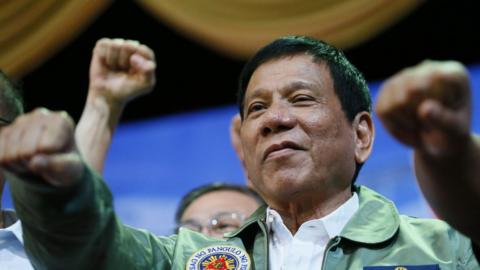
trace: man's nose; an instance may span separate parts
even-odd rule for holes
[[[267,111],[264,115],[261,132],[264,137],[272,133],[276,133],[284,131],[291,129],[295,126],[297,121],[295,117],[292,113],[290,108],[284,104],[277,104],[269,107]]]

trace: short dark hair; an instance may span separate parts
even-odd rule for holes
[[[237,95],[238,109],[243,120],[243,113],[244,101],[247,87],[252,76],[256,69],[266,62],[284,57],[302,54],[306,54],[312,56],[314,62],[327,64],[333,81],[335,92],[340,101],[343,110],[348,120],[353,121],[356,115],[363,111],[372,112],[372,102],[369,88],[365,79],[361,72],[352,64],[348,60],[342,51],[327,43],[310,37],[302,36],[286,36],[278,39],[267,45],[258,51],[245,65],[240,75]],[[354,183],[363,164],[357,164],[352,183]]]
[[[365,79],[361,72],[347,60],[342,51],[322,41],[304,36],[286,36],[276,40],[259,50],[245,65],[240,75],[239,80],[237,96],[240,115],[243,117],[243,112],[244,100],[247,87],[252,75],[258,67],[268,61],[298,54],[306,54],[312,56],[315,62],[325,62],[329,68],[331,76],[333,80],[335,92],[341,103],[343,111],[351,122],[359,112],[364,111],[371,112],[371,98],[369,89]]]
[[[247,186],[228,183],[222,182],[214,182],[212,183],[206,184],[198,187],[190,191],[182,197],[175,214],[175,221],[177,225],[181,223],[181,219],[187,207],[191,205],[195,200],[204,195],[211,192],[218,191],[236,191],[244,194],[251,197],[257,201],[260,205],[264,204],[263,199],[253,190]]]
[[[20,115],[24,113],[24,104],[23,100],[22,91],[19,85],[11,80],[1,69],[0,71],[0,110],[4,112],[7,115],[0,115],[3,118],[7,118],[6,120],[12,121],[15,118]]]

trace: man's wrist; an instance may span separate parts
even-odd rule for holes
[[[88,114],[92,113],[103,116],[101,117],[109,119],[108,122],[117,121],[124,109],[126,102],[104,95],[95,94],[94,91],[89,91],[89,92],[85,106],[85,110]]]

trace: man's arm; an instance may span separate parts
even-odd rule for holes
[[[25,250],[35,269],[169,269],[171,265],[173,249],[176,241],[172,238],[157,238],[148,233],[129,228],[120,223],[113,210],[111,193],[103,180],[84,163],[75,145],[73,120],[65,113],[54,113],[42,108],[21,116],[13,124],[0,130],[0,166],[7,174],[17,213],[22,222]]]
[[[416,66],[407,69],[395,75],[384,84],[377,101],[376,111],[387,130],[402,143],[412,147],[414,151],[416,175],[421,189],[436,214],[458,230],[471,238],[476,245],[480,245],[480,176],[480,142],[471,133],[470,125],[471,117],[471,97],[470,86],[467,71],[460,63],[451,61],[445,62],[426,61]]]
[[[152,90],[155,83],[155,57],[153,51],[146,46],[132,40],[114,39],[103,38],[97,42],[92,54],[90,69],[90,82],[86,104],[82,115],[75,131],[75,136],[78,148],[85,160],[98,172],[102,172],[106,155],[112,139],[113,134],[124,108],[129,101]]]

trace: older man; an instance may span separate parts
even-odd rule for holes
[[[240,135],[244,162],[249,179],[268,205],[259,209],[239,230],[226,236],[226,241],[214,239],[186,229],[180,229],[179,234],[171,237],[160,237],[127,227],[117,220],[112,207],[112,198],[104,182],[84,164],[75,146],[72,123],[64,114],[36,111],[24,117],[0,134],[0,162],[10,175],[12,190],[18,213],[24,224],[27,251],[34,265],[40,269],[347,269],[479,269],[472,247],[480,243],[477,217],[467,217],[479,208],[480,144],[471,136],[469,128],[470,92],[465,69],[458,63],[432,63],[420,65],[396,76],[387,83],[377,107],[389,130],[403,142],[414,147],[420,183],[437,211],[470,238],[464,236],[442,221],[417,219],[399,215],[391,202],[368,188],[353,185],[355,178],[370,154],[374,135],[369,91],[361,74],[333,46],[305,37],[287,37],[276,40],[258,52],[246,66],[241,76],[239,94],[241,120]],[[12,139],[28,130],[35,141]],[[463,197],[468,198],[469,208],[456,200]],[[19,147],[9,147],[16,141]],[[150,67],[155,63],[143,63]]]

